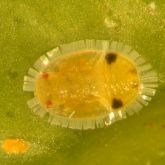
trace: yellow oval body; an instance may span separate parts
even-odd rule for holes
[[[159,79],[157,74],[149,63],[135,50],[130,46],[120,42],[103,40],[91,40],[87,39],[73,42],[61,45],[49,51],[44,55],[40,56],[34,64],[28,71],[28,75],[24,76],[23,90],[29,92],[33,92],[34,97],[27,102],[29,108],[33,110],[33,112],[43,118],[47,113],[49,116],[48,121],[50,124],[74,129],[93,129],[111,125],[113,123],[121,119],[125,119],[128,115],[132,115],[139,112],[143,107],[148,105],[149,102],[155,94]]]
[[[132,61],[122,54],[117,52],[107,52],[95,50],[86,50],[68,54],[64,56],[59,57],[48,65],[46,70],[41,74],[37,77],[35,86],[35,94],[42,106],[46,108],[54,114],[67,117],[72,115],[72,118],[94,118],[104,116],[109,113],[117,110],[132,102],[138,94],[140,81],[138,73],[136,68]]]

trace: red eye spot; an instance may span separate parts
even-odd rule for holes
[[[46,73],[42,73],[42,77],[45,79],[47,79],[49,76],[49,74],[45,72]]]
[[[46,106],[49,108],[52,104],[52,101],[51,100],[47,100],[46,102]]]

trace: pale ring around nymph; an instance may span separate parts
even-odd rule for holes
[[[74,129],[84,129],[82,130],[100,128],[110,125],[116,121],[126,118],[127,115],[131,115],[140,111],[143,107],[148,105],[149,102],[155,94],[159,81],[157,74],[149,63],[136,51],[131,47],[120,42],[103,40],[91,40],[87,39],[66,44],[57,47],[41,56],[28,71],[28,74],[24,78],[23,90],[29,92],[33,93],[34,97],[27,102],[29,108],[33,110],[33,112],[43,118],[47,114],[49,114],[48,122],[51,124]]]

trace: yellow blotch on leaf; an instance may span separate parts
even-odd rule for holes
[[[27,152],[27,151],[29,148],[29,144],[28,142],[23,140],[24,139],[7,139],[3,141],[2,144],[2,148],[6,153],[11,154],[22,154],[26,152]]]

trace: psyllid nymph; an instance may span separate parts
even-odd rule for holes
[[[24,77],[23,91],[33,92],[34,98],[28,101],[28,106],[37,114],[42,117],[48,113],[49,115],[49,123],[74,129],[91,129],[98,128],[110,125],[114,122],[121,119],[126,118],[127,114],[131,115],[137,112],[143,108],[143,106],[147,106],[152,97],[155,93],[158,86],[158,78],[157,74],[149,63],[131,47],[115,41],[111,42],[104,40],[83,40],[59,46],[40,57],[28,71],[28,75]]]

